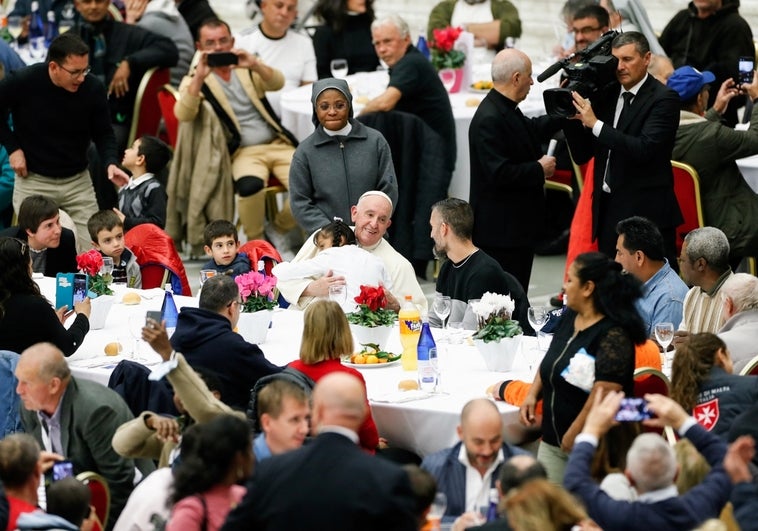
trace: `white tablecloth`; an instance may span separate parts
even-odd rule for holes
[[[469,200],[470,170],[468,130],[478,104],[487,93],[469,91],[468,87],[464,87],[459,93],[449,94],[456,127],[456,139],[457,151],[456,165],[448,192],[449,196]],[[312,120],[313,108],[310,100],[312,90],[311,86],[307,85],[282,94],[281,99],[282,124],[294,134],[299,140],[303,140],[313,132],[314,128]],[[357,101],[366,101],[382,93],[386,88],[388,81],[388,74],[384,71],[356,74],[347,77],[354,100],[354,110],[358,115],[363,105]],[[545,114],[541,88],[535,84],[527,99],[518,106],[526,116],[535,116]]]
[[[741,173],[746,181],[756,194],[758,191],[758,154],[750,157],[739,159],[736,161]]]
[[[366,381],[372,412],[380,434],[393,445],[413,450],[423,456],[451,445],[457,441],[456,428],[463,405],[470,399],[485,396],[486,388],[500,379],[521,379],[531,381],[532,377],[525,355],[534,355],[536,351],[530,350],[536,339],[525,337],[511,373],[494,373],[487,370],[475,347],[466,341],[454,345],[438,342],[441,373],[441,393],[419,400],[400,403],[379,402],[372,399],[384,399],[391,394],[395,396],[399,380],[416,378],[416,372],[404,372],[400,364],[359,369]],[[106,385],[111,373],[119,361],[129,356],[104,357],[104,347],[108,342],[119,341],[128,349],[134,340],[129,332],[128,319],[135,314],[141,319],[147,310],[159,310],[162,302],[162,290],[135,290],[144,297],[139,305],[113,304],[104,329],[90,331],[76,353],[67,359],[74,376],[95,381]],[[277,365],[284,365],[298,358],[303,325],[302,311],[280,309],[273,313],[273,324],[264,343],[260,345],[267,358]],[[518,423],[518,409],[499,401],[498,407],[506,424]],[[37,279],[43,292],[50,300],[54,300],[54,278]],[[141,340],[140,355],[152,363],[158,363],[161,359]],[[391,352],[401,352],[399,334],[395,329],[387,346]],[[197,306],[197,298],[175,296],[177,307]],[[435,335],[439,336],[441,330],[434,330]]]

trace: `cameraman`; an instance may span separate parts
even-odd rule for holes
[[[670,161],[679,118],[679,103],[677,94],[646,73],[651,57],[648,40],[640,32],[626,32],[615,37],[612,42],[612,55],[619,61],[616,70],[616,82],[601,88],[592,96],[593,102],[576,92],[572,93],[576,116],[564,129],[572,154],[579,165],[585,163],[594,156],[593,238],[598,240],[599,250],[610,257],[614,258],[617,236],[614,229],[618,221],[633,216],[644,216],[656,224],[664,237],[665,253],[671,266],[676,267],[675,228],[683,221],[674,193],[672,171]]]

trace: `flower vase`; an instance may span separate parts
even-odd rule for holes
[[[91,310],[89,320],[90,330],[104,329],[108,314],[115,300],[114,295],[101,295],[91,299]]]
[[[516,356],[522,341],[523,335],[520,334],[510,338],[503,338],[498,341],[488,342],[478,339],[474,340],[475,345],[482,357],[488,370],[495,372],[506,372],[511,370]]]
[[[381,349],[384,349],[392,331],[393,327],[391,326],[385,326],[369,327],[361,325],[351,324],[349,325],[355,341],[355,347],[356,351],[361,349],[362,344],[374,343],[379,345]]]
[[[266,339],[268,329],[271,322],[273,310],[261,310],[256,312],[240,312],[237,327],[237,331],[247,342],[257,344],[264,343]]]
[[[449,93],[456,93],[460,92],[464,75],[463,68],[445,68],[439,71],[439,76],[444,86]]]

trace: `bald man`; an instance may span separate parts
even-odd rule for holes
[[[314,389],[311,422],[314,439],[312,443],[287,453],[274,456],[257,464],[254,474],[247,484],[247,492],[240,505],[229,514],[222,531],[255,529],[274,530],[338,529],[344,531],[412,530],[417,528],[414,500],[407,473],[392,463],[365,453],[358,445],[358,430],[367,413],[366,398],[363,385],[356,377],[345,373],[334,373],[321,378]]]
[[[439,451],[426,457],[420,466],[431,473],[436,479],[439,492],[443,492],[447,495],[448,505],[443,519],[449,521],[468,511],[477,511],[480,506],[488,506],[490,489],[495,487],[501,465],[512,457],[528,453],[503,441],[503,424],[501,415],[497,405],[489,399],[482,398],[469,401],[462,410],[460,423],[457,429],[460,442],[450,448]]]
[[[531,61],[527,55],[517,49],[507,49],[498,53],[492,64],[493,88],[481,102],[469,126],[469,137],[471,177],[470,201],[474,214],[473,243],[498,262],[503,269],[517,278],[524,290],[528,292],[535,247],[545,210],[544,183],[555,171],[556,159],[543,154],[541,144],[546,142],[561,128],[561,120],[544,116],[537,118],[526,118],[516,106],[527,97],[533,82]]]
[[[134,418],[128,407],[118,394],[103,385],[86,380],[79,380],[72,376],[62,352],[51,343],[38,343],[25,350],[20,357],[15,372],[18,382],[16,391],[22,401],[21,418],[25,431],[34,437],[43,449],[60,454],[73,463],[75,474],[87,471],[97,472],[108,481],[111,493],[111,510],[106,529],[111,529],[118,517],[132,489],[134,476],[134,461],[118,455],[111,445],[111,439],[119,426]]]
[[[393,291],[388,297],[389,309],[399,310],[398,300],[403,300],[405,295],[411,295],[414,303],[426,309],[427,300],[416,279],[414,270],[410,262],[396,251],[384,237],[392,223],[391,218],[393,207],[391,199],[384,192],[373,190],[361,195],[356,205],[351,207],[351,217],[357,242],[360,247],[373,254],[381,260],[392,281]],[[328,296],[330,284],[345,284],[345,278],[341,276],[334,276],[331,271],[321,278],[302,279],[278,282],[277,286],[290,304],[304,310],[315,298]],[[319,251],[314,243],[312,233],[294,258],[293,263],[313,258]]]

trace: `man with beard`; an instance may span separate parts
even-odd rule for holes
[[[458,437],[462,440],[450,448],[444,449],[426,457],[420,467],[430,472],[437,482],[437,491],[445,493],[448,501],[444,519],[449,520],[469,511],[478,511],[478,507],[490,505],[490,489],[495,487],[501,465],[513,456],[529,453],[503,441],[503,421],[497,406],[490,399],[480,398],[469,401],[462,410],[460,424],[457,428]]]
[[[533,334],[527,318],[529,303],[526,293],[516,278],[502,269],[498,262],[473,244],[472,237],[474,218],[471,206],[465,201],[455,198],[447,198],[433,205],[430,219],[431,237],[434,242],[434,253],[441,258],[448,257],[442,264],[437,278],[436,291],[442,295],[450,296],[452,303],[450,322],[463,321],[469,299],[480,299],[486,291],[501,294],[509,294],[516,304],[512,318],[519,321],[527,334]],[[430,314],[430,324],[438,326],[442,323],[435,314]],[[464,323],[465,329],[476,329],[476,323]]]

